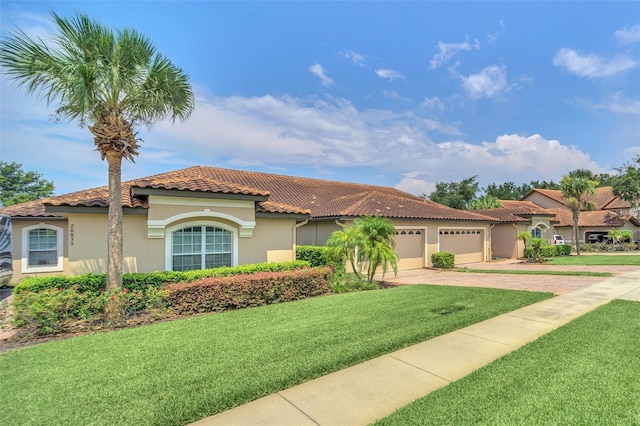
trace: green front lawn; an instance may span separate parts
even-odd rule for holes
[[[415,285],[382,290],[336,295],[198,317],[41,344],[0,354],[0,424],[133,425],[182,425],[357,363],[550,297],[552,294],[492,289]],[[453,307],[464,308],[449,315],[438,314]]]
[[[640,369],[640,303],[636,302],[616,300],[578,319],[471,374],[402,408],[392,415],[377,422],[376,425],[541,425],[640,425],[640,381],[637,376]]]
[[[640,253],[635,254],[615,255],[591,255],[591,254],[576,256],[577,255],[547,258],[547,263],[554,265],[632,265],[636,265],[640,266]]]

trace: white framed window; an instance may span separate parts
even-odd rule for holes
[[[533,238],[542,238],[542,230],[538,227],[536,227],[531,230],[531,234]]]
[[[58,272],[63,271],[63,241],[64,233],[62,228],[53,225],[41,223],[23,228],[22,233],[22,272],[27,273],[50,272]]]
[[[173,227],[168,229],[166,241],[167,259],[167,270],[181,271],[213,268],[223,266],[235,266],[237,262],[237,232],[223,225],[214,223],[189,223]]]

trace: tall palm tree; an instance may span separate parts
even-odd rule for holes
[[[579,216],[581,210],[593,210],[596,204],[582,198],[586,195],[594,195],[599,182],[578,176],[564,175],[561,180],[560,188],[565,198],[565,204],[572,212],[574,237],[572,238],[575,242],[576,254],[580,256],[579,243]]]
[[[10,32],[0,47],[0,68],[30,94],[41,93],[49,104],[57,104],[56,119],[78,120],[82,126],[87,125],[102,159],[107,161],[109,188],[107,288],[118,288],[122,287],[123,253],[121,182],[121,166],[123,157],[133,162],[138,153],[139,141],[135,128],[139,124],[148,125],[166,118],[186,120],[194,108],[194,96],[186,74],[157,51],[148,38],[131,29],[115,30],[91,20],[87,15],[77,14],[69,20],[51,12],[58,31],[52,48],[40,39],[34,40],[21,30]]]

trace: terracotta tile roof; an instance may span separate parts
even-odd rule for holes
[[[631,216],[625,215],[621,215],[611,211],[601,210],[596,210],[592,211],[584,211],[580,212],[579,221],[579,227],[620,227],[630,221],[636,226],[640,226],[640,222]],[[573,221],[572,212],[567,209],[558,208],[549,210],[554,212],[558,221],[556,225],[562,227],[566,226],[570,227],[573,226]]]
[[[52,217],[50,218],[59,217],[64,217],[58,214],[46,212],[41,200],[32,201],[0,208],[0,214],[8,215],[14,218],[28,218],[32,217],[37,218]]]
[[[256,204],[256,212],[269,213],[274,213],[297,214],[308,215],[311,213],[309,209],[306,209],[288,205],[287,204],[277,203],[269,201],[261,201]]]
[[[197,166],[121,183],[123,207],[136,208],[148,208],[147,195],[135,195],[138,188],[145,188],[232,194],[252,195],[258,197],[268,197],[267,201],[257,200],[256,210],[262,212],[308,214],[312,217],[339,217],[346,216],[379,215],[396,218],[486,221],[494,221],[491,217],[477,213],[449,208],[408,193],[389,187],[281,175],[201,166]],[[43,201],[46,205],[65,206],[108,207],[108,190],[106,186],[49,198]]]
[[[593,202],[598,210],[609,208],[629,208],[630,204],[623,200],[619,199],[613,195],[611,186],[596,188],[596,191],[594,195],[584,197],[585,200]],[[560,190],[538,189],[534,189],[530,192],[537,192],[564,205],[565,203],[565,198]]]
[[[543,208],[532,202],[528,201],[500,200],[502,207],[498,208],[476,210],[476,212],[489,216],[501,222],[528,222],[530,221],[529,217],[534,215],[547,216],[553,216],[553,213],[548,210]]]
[[[94,188],[63,195],[43,199],[42,203],[46,205],[57,206],[86,207],[108,207],[108,186]],[[126,208],[146,208],[148,207],[146,198],[138,198],[131,195],[130,181],[122,183],[121,194],[122,206]]]

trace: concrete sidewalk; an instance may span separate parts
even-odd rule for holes
[[[454,381],[613,299],[626,299],[640,301],[640,270],[614,277],[570,293],[558,296],[482,322],[302,384],[194,423],[195,425],[366,425],[429,393]]]

